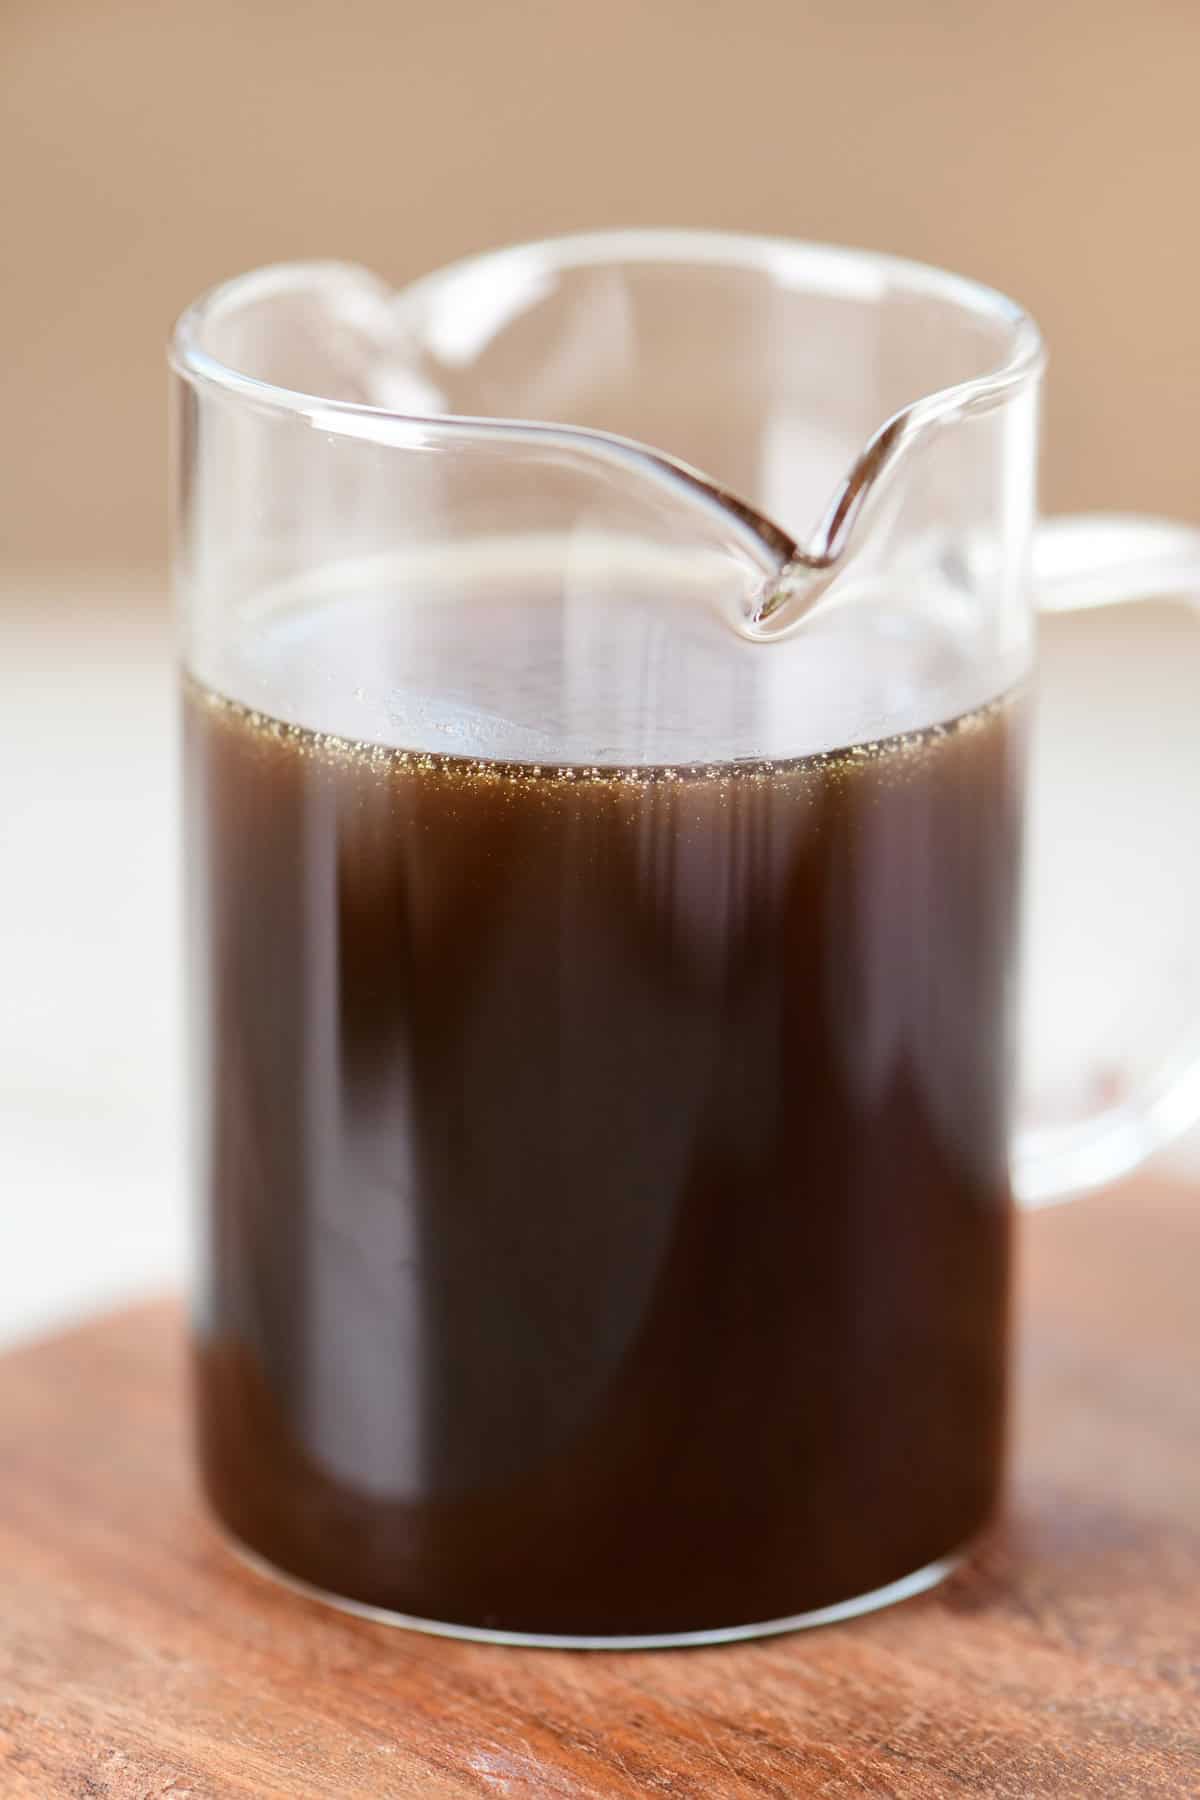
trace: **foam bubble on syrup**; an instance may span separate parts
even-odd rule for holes
[[[958,605],[927,587],[914,592],[867,588],[808,621],[793,637],[750,643],[729,627],[710,566],[685,556],[611,541],[590,557],[563,558],[560,543],[510,539],[422,556],[339,565],[312,579],[272,590],[235,609],[235,626],[213,651],[199,638],[188,651],[189,670],[202,684],[249,710],[316,733],[419,755],[606,768],[788,760],[911,733],[972,712],[1010,685],[1016,673],[987,655]]]

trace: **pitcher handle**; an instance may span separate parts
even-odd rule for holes
[[[1120,1051],[1107,1059],[1079,1041],[1086,1025],[1075,1020],[1075,1044],[1061,1060],[1071,1068],[1057,1095],[1029,1091],[1030,1063],[1037,1061],[1039,1029],[1046,1036],[1046,996],[1058,985],[1055,953],[1076,954],[1059,933],[1030,975],[1041,987],[1043,1019],[1027,982],[1023,1080],[1026,1084],[1013,1149],[1013,1186],[1020,1203],[1035,1207],[1067,1198],[1122,1176],[1200,1117],[1200,813],[1196,808],[1195,826],[1154,845],[1152,874],[1158,877],[1167,858],[1173,869],[1171,892],[1176,916],[1164,965],[1164,937],[1148,929],[1141,944],[1113,943],[1106,953],[1123,970],[1136,957],[1144,972],[1156,957],[1160,965],[1158,983],[1143,981],[1132,1016],[1119,1019]],[[1052,519],[1039,526],[1033,551],[1035,596],[1040,614],[1077,613],[1140,600],[1180,602],[1200,628],[1200,529],[1159,519],[1100,514]],[[1144,683],[1140,729],[1143,739],[1162,734],[1160,682]],[[1029,890],[1045,889],[1047,864],[1064,860],[1059,846],[1038,845],[1035,830]],[[1173,744],[1172,784],[1178,791],[1189,781],[1181,746]],[[1040,762],[1045,761],[1052,733],[1035,753],[1032,808],[1038,811]],[[1071,838],[1070,817],[1064,812],[1059,836]],[[1106,799],[1093,782],[1090,790],[1098,809]],[[1092,980],[1105,981],[1106,967],[1093,970]],[[1115,846],[1104,844],[1104,856],[1111,863]],[[1119,757],[1123,745],[1113,740],[1110,751]],[[1059,1039],[1063,1038],[1060,1018],[1052,1023]],[[1065,927],[1078,933],[1078,919]]]

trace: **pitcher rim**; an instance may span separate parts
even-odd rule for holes
[[[487,433],[554,434],[593,441],[601,435],[567,421],[418,412],[328,396],[265,380],[223,360],[207,348],[204,340],[220,313],[317,282],[354,280],[363,294],[384,303],[409,301],[470,277],[524,266],[529,273],[549,273],[601,263],[651,263],[742,268],[818,294],[883,300],[888,286],[918,298],[938,299],[1009,331],[1008,355],[992,369],[917,397],[902,412],[972,412],[995,405],[1039,375],[1046,359],[1042,335],[1032,315],[1003,292],[975,279],[890,253],[777,236],[680,228],[606,229],[548,237],[472,254],[396,288],[361,265],[336,259],[304,259],[267,264],[212,284],[179,315],[169,341],[169,365],[182,379],[219,389],[254,408],[301,417],[327,431],[369,439],[371,424]],[[381,443],[402,448],[403,441],[381,432]]]

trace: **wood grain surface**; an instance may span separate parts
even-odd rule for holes
[[[1023,1228],[1021,1350],[1014,1471],[1008,1513],[969,1567],[936,1593],[857,1623],[743,1646],[676,1652],[572,1653],[483,1648],[401,1632],[344,1617],[252,1575],[228,1554],[198,1506],[189,1465],[181,1317],[175,1305],[148,1306],[13,1353],[0,1362],[0,1788],[4,1800],[176,1800],[516,1796],[519,1800],[611,1796],[1083,1796],[1200,1795],[1200,1196],[1146,1184],[1030,1220]]]

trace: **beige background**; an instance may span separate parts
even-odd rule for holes
[[[586,225],[677,223],[747,228],[873,245],[952,266],[1008,289],[1037,313],[1053,346],[1045,490],[1052,505],[1111,504],[1200,515],[1194,436],[1200,400],[1199,5],[1180,0],[594,0],[0,0],[0,182],[3,186],[0,526],[9,561],[156,562],[162,550],[164,432],[161,346],[173,314],[202,286],[259,261],[324,253],[359,258],[400,281],[471,249]]]

